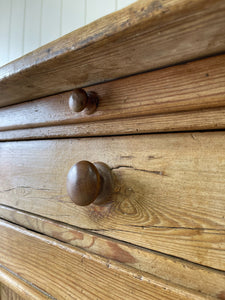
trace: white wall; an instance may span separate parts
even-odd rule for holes
[[[137,0],[0,0],[0,66],[5,64],[63,35],[89,23],[105,15],[120,9],[136,1]]]

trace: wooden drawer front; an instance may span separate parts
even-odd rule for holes
[[[137,127],[141,133],[146,129],[137,124],[143,120],[139,117],[174,113],[171,117],[174,126],[175,120],[179,117],[179,113],[184,112],[186,113],[179,122],[180,127],[174,129],[181,130],[188,124],[193,125],[193,110],[197,110],[208,109],[208,116],[196,116],[195,120],[202,119],[201,124],[210,127],[204,120],[212,116],[218,120],[214,127],[211,123],[211,129],[219,127],[223,121],[220,112],[214,110],[223,107],[224,113],[225,99],[225,55],[218,56],[160,70],[100,84],[86,88],[86,92],[95,91],[99,97],[99,104],[96,111],[92,114],[88,115],[83,111],[78,113],[70,111],[69,104],[69,98],[73,92],[67,92],[56,95],[3,108],[0,109],[0,131],[58,125],[73,124],[111,120],[115,120],[127,118],[137,118],[136,121],[129,124],[129,128],[135,132]],[[154,119],[146,119],[144,123],[150,122],[151,123],[148,127],[148,132],[154,129],[153,123]],[[89,135],[94,135],[96,130],[94,126],[88,126]],[[70,128],[70,132],[76,130],[84,134],[84,131],[78,126],[74,126],[75,130]],[[46,135],[49,136],[54,131],[54,127],[50,131],[46,128]],[[158,119],[163,124],[163,116],[159,116]],[[162,125],[157,130],[165,130]],[[117,132],[121,133],[117,125],[114,130],[117,128]],[[127,131],[123,124],[123,132]],[[61,133],[66,132],[66,127]],[[113,124],[111,124],[111,133],[112,131]],[[101,128],[106,126],[99,125]],[[30,135],[32,138],[32,131]]]
[[[224,132],[204,133],[168,134],[99,138],[83,139],[9,142],[1,143],[0,177],[1,195],[1,203],[13,207],[58,220],[108,236],[144,247],[184,258],[188,260],[225,271],[224,251],[225,247],[224,213],[225,209],[225,155]],[[66,179],[67,173],[71,166],[80,160],[99,161],[105,162],[112,168],[115,184],[113,198],[113,202],[101,207],[92,205],[85,207],[79,207],[72,203],[67,194],[66,187]]]
[[[104,299],[110,300],[125,299],[141,299],[146,300],[151,299],[156,300],[160,299],[175,300],[193,300],[216,299],[184,287],[182,288],[168,281],[162,280],[149,274],[96,255],[87,252],[77,248],[36,233],[27,230],[4,221],[0,221],[1,238],[0,257],[0,279],[3,264],[3,272],[6,273],[5,268],[19,275],[30,287],[25,299],[50,299],[54,300],[59,299]],[[32,248],[32,252],[27,250]],[[40,297],[40,292],[44,293]]]

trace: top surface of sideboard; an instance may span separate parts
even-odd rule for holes
[[[221,53],[225,50],[225,20],[224,16],[225,4],[224,0],[200,0],[196,1],[180,0],[160,0],[156,1],[145,0],[136,2],[128,7],[100,19],[38,49],[0,68],[0,106],[5,106],[30,100],[70,90],[76,87],[82,87],[164,67],[187,61]]]

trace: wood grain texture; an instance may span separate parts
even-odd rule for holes
[[[208,299],[213,299],[212,297],[193,292],[187,289],[182,289],[171,283],[159,279],[146,273],[103,258],[55,240],[24,229],[1,220],[0,226],[1,230],[1,250],[0,261],[8,268],[20,274],[20,276],[42,288],[56,299],[151,299]],[[27,251],[28,248],[33,250]]]
[[[0,286],[0,299],[3,300],[25,300],[22,298],[12,290],[6,286],[2,284]]]
[[[17,142],[1,143],[0,177],[1,195],[1,203],[10,206],[28,211],[83,228],[154,250],[225,271],[224,256],[225,243],[224,218],[225,203],[224,199],[225,191],[224,179],[225,181],[224,132],[206,133],[168,134],[102,138]],[[66,181],[67,173],[73,164],[80,160],[101,161],[109,165],[115,178],[115,185],[112,203],[101,207],[91,205],[87,207],[77,207],[69,198],[66,191]]]
[[[96,85],[86,88],[87,92],[93,91],[97,93],[100,99],[97,110],[93,115],[88,115],[84,112],[77,113],[73,112],[69,109],[69,99],[72,92],[68,92],[0,109],[0,130],[6,130],[24,128],[66,124],[107,120],[167,113],[220,107],[225,105],[225,55],[213,57],[148,73],[133,76],[106,83]]]
[[[225,284],[225,273],[217,271],[185,261],[142,248],[113,239],[109,239],[103,236],[97,234],[93,234],[86,230],[84,230],[45,218],[1,205],[0,208],[0,217],[11,222],[18,224],[24,227],[54,238],[60,241],[65,242],[83,249],[87,251],[104,257],[133,267],[139,270],[147,272],[153,275],[176,284],[214,297],[223,292]]]
[[[8,270],[6,270],[1,264],[0,267],[0,280],[2,285],[5,286],[5,293],[9,294],[9,291],[14,296],[16,300],[22,300],[20,299],[28,300],[32,299],[33,300],[45,299],[43,300],[50,299],[54,299],[49,295],[47,295],[36,288],[35,289],[34,285],[30,284],[26,281],[22,280],[22,278],[17,276]],[[9,300],[12,298],[5,298],[7,299],[2,298],[5,300]],[[8,291],[6,289],[7,287]]]
[[[225,129],[225,108],[219,108],[215,109],[207,109],[188,112],[182,112],[166,114],[162,114],[149,116],[129,118],[110,120],[95,122],[90,122],[78,124],[58,126],[41,127],[37,128],[21,129],[14,130],[0,131],[0,141],[24,140],[35,139],[43,139],[69,137],[107,136],[114,135],[134,134],[143,133],[171,132],[178,131],[183,131]]]
[[[182,0],[141,0],[120,11],[113,13],[44,46],[5,66],[0,69],[0,105],[4,106],[50,95],[80,87],[86,86],[138,73],[224,52],[225,48],[225,20],[224,16],[225,4],[223,0],[200,0],[196,1]]]

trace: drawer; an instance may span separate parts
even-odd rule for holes
[[[82,136],[107,135],[169,131],[225,128],[224,121],[225,107],[225,54],[201,60],[129,77],[95,85],[83,89],[83,94],[71,91],[7,107],[0,109],[0,140],[9,139],[41,138],[69,136]],[[98,97],[98,104],[96,110],[89,114],[86,108],[79,112],[70,111],[69,102],[70,97],[76,103],[84,99],[91,101],[93,93]]]
[[[224,258],[225,234],[224,226],[225,222],[224,214],[225,208],[225,155],[224,132],[210,132],[206,133],[162,134],[118,137],[69,139],[9,142],[1,143],[0,175],[1,197],[1,203],[5,205],[64,222],[90,231],[157,251],[186,259],[190,261],[222,270],[225,270]],[[102,206],[92,205],[82,207],[75,205],[67,195],[66,184],[67,174],[72,165],[82,160],[87,160],[92,162],[101,161],[107,164],[111,168],[114,180],[114,189],[111,202]]]
[[[197,291],[185,287],[181,287],[169,281],[163,280],[146,272],[141,271],[121,264],[117,262],[92,254],[80,249],[39,234],[14,225],[4,221],[0,221],[1,238],[0,259],[1,264],[0,269],[0,279],[12,285],[15,290],[22,296],[24,300],[57,299],[94,299],[121,300],[126,299],[133,300],[138,299],[147,300],[151,299],[156,300],[160,299],[171,300],[210,300],[217,299],[206,294],[201,294]],[[217,292],[219,297],[222,295],[221,288]],[[15,273],[20,274],[20,278],[15,278]],[[8,271],[8,269],[12,270],[13,274]],[[16,297],[15,300],[23,300]],[[27,249],[32,249],[32,251],[27,251]]]

